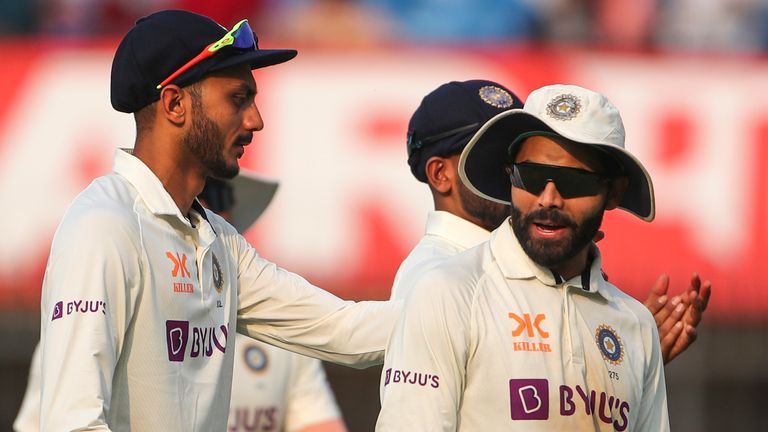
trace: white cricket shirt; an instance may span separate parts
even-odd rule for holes
[[[237,335],[235,339],[235,351],[234,374],[227,432],[277,431],[294,432],[307,426],[340,418],[340,413],[320,361],[265,344],[242,335]]]
[[[19,412],[14,422],[13,427],[13,432],[39,432],[40,404],[40,377],[41,347],[39,343],[35,347],[31,361],[27,386],[25,392]]]
[[[377,424],[377,431],[496,431],[669,431],[664,378],[657,329],[648,309],[603,279],[599,254],[595,246],[592,266],[583,274],[567,281],[529,260],[507,222],[492,233],[490,241],[451,258],[423,274],[405,304],[405,312],[395,328],[386,356],[382,381],[382,409]]]
[[[429,211],[427,218],[425,234],[422,238],[401,264],[396,274],[391,293],[390,299],[395,300],[405,299],[420,275],[425,270],[440,263],[445,259],[488,240],[490,232],[479,226],[449,212],[443,211]]]
[[[397,303],[344,301],[263,259],[229,223],[195,203],[187,221],[153,172],[138,159],[118,149],[112,174],[96,179],[69,207],[54,237],[43,286],[41,308],[42,379],[41,431],[93,430],[206,432],[226,430],[234,354],[228,343],[235,330],[276,345],[332,361],[365,366],[380,362],[393,321],[400,312]]]

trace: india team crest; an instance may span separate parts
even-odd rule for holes
[[[514,103],[514,99],[512,95],[506,91],[496,86],[484,86],[479,89],[479,95],[483,101],[497,108],[510,108]]]
[[[579,98],[571,94],[562,94],[551,100],[547,105],[547,114],[551,117],[557,120],[570,120],[576,117],[581,112],[581,102]]]
[[[614,365],[618,365],[624,360],[624,348],[621,338],[613,328],[607,325],[599,325],[596,331],[595,336],[597,345],[604,359],[608,362]]]
[[[268,355],[262,348],[256,345],[250,345],[245,349],[244,354],[244,359],[247,366],[252,370],[256,372],[260,372],[266,369],[269,363]]]
[[[223,273],[221,267],[217,258],[215,254],[212,254],[212,277],[214,286],[217,292],[221,293],[223,286]]]

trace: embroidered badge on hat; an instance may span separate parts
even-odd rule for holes
[[[483,101],[497,108],[508,108],[512,107],[514,103],[514,99],[507,91],[495,86],[484,86],[479,89],[479,95]]]
[[[215,254],[212,254],[212,275],[214,286],[217,292],[221,293],[223,286],[223,273],[217,258]]]
[[[563,94],[556,97],[550,102],[547,105],[547,114],[551,117],[557,120],[570,120],[576,117],[580,113],[581,107],[581,102],[578,97],[571,94]]]
[[[596,342],[601,353],[605,360],[614,365],[618,365],[623,361],[624,355],[624,347],[621,339],[614,329],[607,325],[600,325],[597,329],[595,335]]]

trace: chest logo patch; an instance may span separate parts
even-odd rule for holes
[[[212,254],[212,277],[214,286],[217,292],[221,293],[223,286],[223,273],[221,267],[217,258],[215,254]]]
[[[267,367],[269,363],[269,359],[267,354],[261,347],[254,345],[249,345],[244,351],[244,360],[247,366],[252,370],[256,372],[260,372],[264,371]]]
[[[624,360],[624,349],[622,339],[613,328],[607,325],[601,325],[596,329],[595,336],[597,345],[604,359],[608,362],[614,365],[618,365]]]

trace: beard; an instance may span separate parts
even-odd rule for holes
[[[555,268],[574,257],[593,240],[601,225],[605,207],[604,203],[596,212],[587,215],[581,224],[577,223],[567,215],[559,210],[542,208],[523,215],[518,208],[512,205],[510,211],[511,217],[510,224],[524,251],[533,261],[542,266],[549,268]],[[570,234],[562,239],[534,239],[529,232],[534,219],[545,219],[550,220],[552,224],[571,228]]]
[[[464,210],[475,219],[473,222],[479,225],[488,231],[492,231],[498,227],[507,217],[510,211],[508,205],[494,202],[481,197],[473,193],[459,180],[458,185],[459,197]]]
[[[214,177],[222,179],[230,179],[235,177],[239,172],[240,167],[236,161],[231,165],[224,159],[225,138],[221,130],[212,119],[206,115],[200,101],[193,98],[192,105],[196,115],[193,116],[191,128],[187,134],[183,137],[182,142],[186,149],[192,153],[208,171],[208,175]]]

